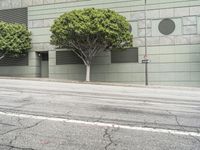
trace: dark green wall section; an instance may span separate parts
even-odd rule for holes
[[[112,50],[111,53],[111,62],[114,63],[138,63],[138,48],[130,48],[132,49],[120,50]]]
[[[24,56],[15,57],[7,56],[0,60],[0,66],[27,66],[28,64],[28,55],[22,55]]]
[[[83,64],[83,61],[72,51],[57,51],[56,54],[56,65],[73,64]]]
[[[19,8],[15,9],[10,9],[4,10],[0,10],[0,21],[3,21],[11,23],[18,23],[23,24],[27,26],[28,18],[27,8]]]

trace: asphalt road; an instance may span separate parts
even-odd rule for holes
[[[4,79],[0,79],[0,150],[93,150],[200,150],[200,89],[165,88],[151,87],[147,88],[143,87],[133,87],[102,85],[97,85],[70,83],[48,82],[24,80]]]

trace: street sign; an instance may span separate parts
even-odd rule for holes
[[[148,59],[144,59],[143,58],[142,63],[150,63],[150,60]]]

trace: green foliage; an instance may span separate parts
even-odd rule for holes
[[[31,41],[30,36],[31,34],[24,25],[18,24],[13,24],[4,22],[0,22],[0,54],[3,55],[7,55],[16,56],[21,55],[28,52],[28,51],[31,47]]]
[[[130,47],[132,46],[132,36],[129,30],[129,24],[126,19],[126,18],[120,15],[114,11],[107,9],[102,9],[86,8],[88,9],[76,10],[72,11],[68,13],[63,14],[57,19],[56,19],[54,24],[51,28],[52,34],[51,39],[51,43],[58,46],[66,48],[78,49],[84,51],[88,51],[94,49],[94,48],[101,49],[121,48]]]
[[[58,46],[61,48],[67,48],[73,50],[83,61],[86,66],[87,71],[86,72],[86,81],[90,81],[90,66],[93,58],[101,52],[109,49],[120,48],[125,48],[132,47],[132,36],[129,30],[130,28],[129,24],[125,17],[120,15],[114,11],[108,9],[104,9],[86,8],[88,9],[75,10],[64,14],[57,18],[51,28],[52,35],[51,38],[51,44]]]

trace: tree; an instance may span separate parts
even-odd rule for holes
[[[90,68],[93,58],[101,52],[111,49],[116,48],[124,48],[132,46],[132,36],[129,30],[130,26],[126,18],[120,15],[114,11],[108,9],[104,9],[86,8],[87,9],[74,10],[70,12],[64,14],[57,18],[51,28],[52,35],[51,38],[51,44],[58,46],[60,48],[65,48],[70,49],[80,57],[84,63],[86,67],[86,81],[90,81]]]
[[[3,22],[1,20],[0,25],[0,60],[4,58],[6,55],[13,56],[18,56],[27,53],[28,51],[31,47],[31,41],[30,36],[31,34],[24,25],[18,24],[14,24]]]

